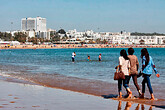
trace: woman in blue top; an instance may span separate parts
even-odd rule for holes
[[[146,48],[143,48],[141,51],[142,65],[143,80],[142,83],[142,96],[141,94],[140,98],[144,98],[145,88],[145,84],[146,82],[149,89],[149,91],[151,95],[151,100],[154,100],[154,97],[152,87],[150,81],[150,77],[152,73],[152,69],[153,69],[157,77],[161,76],[157,73],[159,72],[157,71],[151,56],[149,56],[149,54]]]

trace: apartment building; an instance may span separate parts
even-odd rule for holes
[[[28,17],[30,18],[22,18],[21,23],[21,31],[24,32],[28,33],[28,36],[31,37],[35,37],[39,38],[50,39],[49,32],[47,32],[46,23],[46,18],[38,17],[34,18]]]

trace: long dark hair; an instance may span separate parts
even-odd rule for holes
[[[126,60],[130,60],[129,59],[127,55],[126,50],[122,49],[120,52],[120,56],[124,56],[122,57]]]
[[[149,62],[150,58],[149,60],[149,54],[146,48],[143,48],[141,51],[141,57],[142,59],[144,55],[146,59],[145,63],[145,66],[147,66]]]

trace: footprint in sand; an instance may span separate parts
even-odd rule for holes
[[[17,103],[15,101],[11,101],[10,103]]]
[[[24,107],[14,107],[17,108],[26,108]]]
[[[14,97],[14,99],[20,99],[18,97]]]
[[[41,107],[39,106],[31,106],[34,107]]]
[[[2,106],[0,106],[0,108],[5,108]]]
[[[10,105],[8,104],[1,104],[4,105]]]

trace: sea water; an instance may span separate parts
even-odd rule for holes
[[[71,77],[74,77],[86,79],[98,80],[112,83],[116,83],[113,79],[114,74],[115,70],[115,66],[117,66],[119,62],[120,50],[123,48],[79,48],[77,49],[21,49],[9,50],[11,49],[4,50],[0,50],[0,65],[1,75],[14,74],[21,74],[25,73],[30,75],[35,74],[42,74],[49,75],[58,74]],[[160,74],[160,78],[157,78],[154,73],[151,77],[151,82],[156,85],[159,84],[165,84],[165,80],[164,82],[165,76],[164,72],[165,70],[165,48],[148,48],[149,53],[152,57],[157,69]],[[141,69],[141,61],[140,54],[141,48],[135,48],[135,53],[134,53],[138,58]],[[73,64],[72,60],[72,52],[76,52],[75,61]],[[100,63],[98,60],[99,54],[102,54],[102,60]],[[90,56],[91,60],[92,61],[87,61],[88,56]],[[141,82],[143,78],[139,78],[138,81]],[[126,52],[129,49],[125,48]]]

